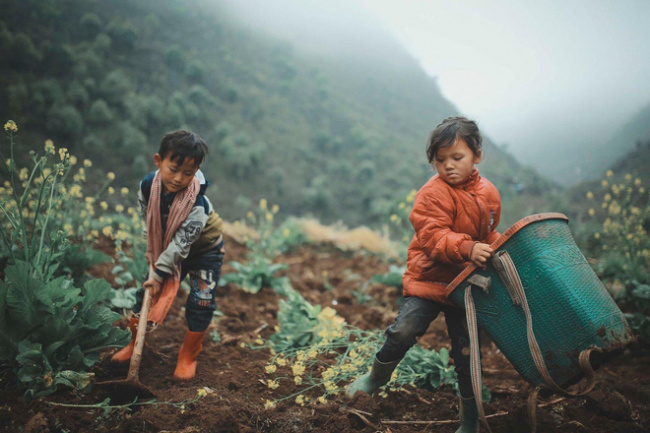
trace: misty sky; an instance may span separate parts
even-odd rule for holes
[[[555,142],[570,150],[572,140],[584,139],[603,142],[633,115],[650,102],[650,0],[644,0],[411,0],[355,0],[379,21],[385,24],[418,60],[429,74],[437,78],[443,92],[462,112],[479,120],[482,127],[497,143],[508,143],[511,151],[525,161],[535,157],[541,147]]]
[[[376,55],[396,50],[382,50],[382,45],[401,44],[429,75],[436,79],[444,95],[464,114],[478,121],[482,131],[500,145],[507,144],[509,152],[544,175],[569,183],[577,183],[584,174],[581,151],[594,149],[594,156],[621,127],[650,102],[650,0],[312,0],[220,0],[238,11],[245,20],[307,49],[315,49],[335,55],[362,45],[365,58],[371,48]],[[404,60],[386,58],[387,62]]]

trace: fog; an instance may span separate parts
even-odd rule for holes
[[[373,0],[325,1],[307,0],[244,1],[226,0],[230,6],[238,8],[247,21],[306,48],[334,54],[338,52],[347,54],[359,44],[366,44],[366,49],[380,57],[386,46],[400,43],[431,77],[436,78],[443,93],[463,113],[479,121],[482,130],[497,143],[504,145],[521,161],[552,177],[571,183],[578,181],[581,176],[576,161],[580,154],[604,145],[616,130],[650,102],[650,0],[517,0],[426,0]],[[406,61],[400,58],[389,61]]]

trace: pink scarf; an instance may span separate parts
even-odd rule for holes
[[[155,262],[163,251],[168,247],[178,229],[189,214],[196,200],[200,187],[200,180],[195,177],[188,187],[176,194],[170,210],[163,239],[162,227],[160,211],[160,200],[162,185],[159,172],[157,172],[153,181],[148,204],[146,220],[148,234],[146,257],[150,265],[150,270],[154,269]],[[175,270],[173,275],[165,279],[162,285],[162,289],[152,298],[152,305],[147,320],[161,325],[173,301],[180,285],[180,267]]]

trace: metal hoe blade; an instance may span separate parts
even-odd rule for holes
[[[153,392],[139,381],[139,371],[144,343],[146,334],[147,318],[151,300],[151,291],[145,288],[143,303],[139,319],[134,349],[130,362],[129,370],[126,379],[100,382],[95,385],[108,389],[112,402],[126,403],[134,401],[135,399],[140,400],[148,398],[155,397]]]

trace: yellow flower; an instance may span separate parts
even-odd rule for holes
[[[59,154],[61,161],[64,161],[68,153],[68,152],[67,148],[60,148],[59,150]]]
[[[402,202],[400,202],[398,206],[399,209],[404,209],[406,205],[406,203]]]
[[[327,398],[326,400],[325,396],[321,396],[319,397],[318,397],[317,401],[322,404],[326,404],[327,402]]]
[[[271,212],[275,214],[276,213],[279,211],[279,207],[277,204],[272,206]]]
[[[608,193],[606,195],[605,193],[604,200],[605,202],[609,202],[611,200],[612,196]]]
[[[641,185],[642,182],[640,178],[636,178],[634,182],[634,185],[637,186]]]
[[[273,214],[268,212],[267,212],[265,216],[266,220],[270,222],[271,221],[273,220]]]
[[[103,202],[99,202],[101,203],[99,204],[103,211],[107,210],[108,206],[108,205],[105,201],[101,201]]]
[[[613,175],[614,174],[612,170],[607,170],[606,175],[608,177],[612,177]]]
[[[632,175],[628,173],[625,176],[625,180],[630,181],[632,177]]]
[[[77,164],[78,161],[76,156],[71,155],[69,158],[70,164],[73,165]]]
[[[304,406],[305,404],[304,396],[301,394],[302,395],[298,395],[295,399],[295,403],[299,404],[300,406]]]
[[[28,179],[29,175],[28,169],[26,168],[21,168],[19,172],[19,180],[23,181]]]
[[[590,191],[586,193],[587,200],[588,199],[593,199],[594,197],[593,193]]]
[[[254,343],[258,345],[263,345],[264,343],[264,341],[260,338],[258,338],[254,340]]]
[[[197,390],[197,397],[201,398],[207,396],[208,393],[206,389],[205,388],[201,388]]]
[[[49,153],[53,155],[55,154],[55,147],[53,141],[50,139],[49,139],[45,141],[44,149],[46,154]]]
[[[264,407],[266,410],[270,410],[275,408],[276,405],[275,404],[273,401],[267,399],[265,402]]]
[[[270,389],[276,389],[279,387],[279,383],[275,380],[271,380],[273,381],[267,381],[267,387]]]
[[[267,365],[265,368],[265,370],[267,374],[271,374],[277,371],[277,367],[274,365]]]
[[[595,210],[592,208],[590,208],[588,212],[589,216],[594,216],[595,214]]]
[[[297,385],[301,385],[303,380],[302,381],[302,377],[298,376],[295,376],[294,379],[294,383]]]
[[[290,234],[290,229],[286,228],[283,231],[283,235],[284,237],[288,237]]]
[[[92,161],[88,159],[84,159],[83,163],[85,167],[91,167],[92,165]]]
[[[398,220],[398,216],[396,214],[392,214],[390,217],[390,219],[393,223],[394,222]]]
[[[267,209],[267,200],[263,198],[263,199],[260,200],[259,205],[260,209],[265,210]]]
[[[603,188],[604,187],[607,187],[609,183],[608,182],[607,180],[602,180],[601,184]]]
[[[102,229],[102,233],[107,237],[111,237],[112,231],[112,227],[110,226],[106,226]]]
[[[12,120],[8,120],[6,124],[4,126],[4,130],[7,131],[17,132],[18,130],[17,124]]]
[[[115,179],[115,174],[112,172],[108,172],[106,176],[107,177],[109,181],[111,181]]]
[[[295,376],[301,376],[305,371],[305,365],[300,362],[296,362],[292,367],[292,371]]]
[[[642,187],[641,186],[638,190],[640,194],[643,194],[645,191],[646,190]]]
[[[122,187],[120,191],[122,195],[127,195],[129,193],[129,189],[125,187]]]
[[[285,366],[287,363],[286,359],[279,357],[275,360],[275,361],[278,366]]]
[[[124,206],[120,204],[116,205],[115,208],[116,212],[121,213],[124,211]]]
[[[254,214],[252,214],[254,213],[250,211],[248,212],[247,213],[247,218],[251,219],[249,220],[254,220],[255,218]]]
[[[108,187],[107,191],[109,195],[113,195],[115,193],[115,189],[112,187]]]

